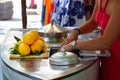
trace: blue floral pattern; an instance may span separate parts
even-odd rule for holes
[[[57,25],[64,27],[71,26],[75,26],[73,27],[78,26],[85,21],[84,16],[85,16],[84,13],[84,7],[83,0],[54,0],[54,4],[55,8],[54,6],[54,11],[52,15],[53,20],[54,18],[55,24],[59,24]]]
[[[78,19],[82,19],[84,14],[84,5],[85,4],[81,3],[81,1],[76,1],[75,0],[73,9],[71,9],[71,15],[73,16],[77,16]]]

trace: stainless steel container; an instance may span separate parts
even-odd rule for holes
[[[52,55],[49,59],[50,61],[49,60],[50,64],[55,65],[61,66],[64,65],[62,66],[68,65],[66,66],[76,64],[79,62],[79,57],[75,54],[71,52],[66,52],[64,48],[62,48],[62,52],[58,52]]]
[[[61,44],[64,40],[67,35],[67,30],[64,28],[57,25],[52,22],[54,21],[51,21],[51,23],[45,26],[40,30],[39,29],[40,37],[41,35],[44,39],[46,43],[53,44]]]

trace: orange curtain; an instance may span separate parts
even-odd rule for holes
[[[53,11],[54,7],[53,1],[51,0],[44,0],[44,4],[46,8],[45,15],[44,25],[46,25],[50,23],[50,17]]]

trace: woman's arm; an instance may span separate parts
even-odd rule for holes
[[[117,38],[118,38],[119,35],[120,37],[120,21],[118,20],[119,18],[120,13],[120,9],[119,4],[120,6],[120,0],[113,0],[111,7],[111,13],[109,21],[104,32],[103,36],[99,37],[101,38],[92,39],[94,40],[81,41],[83,42],[78,41],[76,47],[79,49],[94,50],[109,49]]]
[[[110,18],[107,25],[105,30],[103,36],[101,36],[101,37],[90,40],[82,41],[77,41],[76,48],[82,50],[99,50],[106,49],[110,49],[110,48],[117,38],[120,37],[120,20],[119,22],[120,9],[119,4],[120,6],[120,0],[113,0],[111,7],[111,11]],[[69,51],[73,49],[72,48],[71,44],[68,44],[64,46],[65,49]]]
[[[91,32],[96,29],[98,25],[96,24],[95,20],[95,16],[98,6],[98,1],[96,0],[96,2],[93,13],[91,17],[86,23],[79,27],[77,28],[80,29],[80,35],[81,34],[83,34]],[[79,32],[74,30],[72,31],[71,32],[67,37],[61,46],[63,46],[69,43],[74,40],[77,40],[79,33]]]

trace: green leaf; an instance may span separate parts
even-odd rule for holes
[[[35,50],[33,53],[33,55],[40,55],[41,53],[39,51]]]
[[[29,55],[20,55],[21,57],[25,57]]]
[[[19,44],[16,44],[16,45],[15,49],[18,50]]]
[[[14,37],[17,42],[20,41],[21,41],[21,39],[15,36]]]
[[[10,47],[10,53],[13,54],[19,54],[18,50],[16,50],[16,49],[12,47],[11,49]]]

